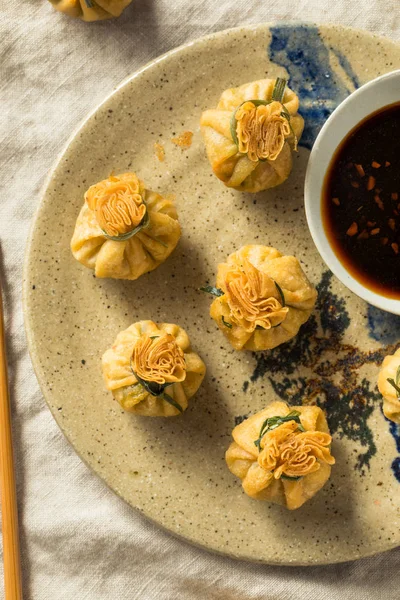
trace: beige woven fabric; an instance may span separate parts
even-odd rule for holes
[[[279,568],[247,564],[212,555],[176,539],[153,526],[114,495],[80,460],[64,438],[46,407],[31,367],[26,347],[21,306],[21,284],[23,253],[30,222],[38,203],[41,186],[56,157],[81,119],[91,110],[123,79],[149,60],[180,44],[211,32],[237,25],[284,19],[332,22],[363,28],[400,39],[400,0],[278,0],[134,0],[119,19],[91,24],[73,20],[55,11],[47,0],[0,0],[1,95],[0,132],[2,141],[0,155],[2,193],[0,197],[0,237],[2,244],[2,262],[6,270],[6,301],[14,424],[20,511],[25,600],[174,600],[257,600],[344,600],[396,600],[400,595],[400,550],[354,563],[322,568]],[[0,598],[5,597],[0,582]]]

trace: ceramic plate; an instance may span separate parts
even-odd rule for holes
[[[194,543],[230,556],[268,563],[293,564],[321,564],[354,559],[394,547],[400,543],[399,495],[400,475],[400,432],[383,417],[376,382],[379,364],[385,354],[393,352],[400,337],[400,319],[365,304],[340,284],[324,265],[309,236],[303,208],[303,181],[310,148],[324,120],[344,97],[369,79],[400,67],[400,46],[364,32],[331,26],[263,25],[221,32],[173,51],[150,64],[124,83],[85,122],[64,152],[49,180],[32,231],[25,264],[24,299],[29,347],[41,389],[57,422],[83,460],[122,498],[164,528]],[[253,196],[227,189],[211,172],[198,129],[201,110],[215,106],[223,89],[265,77],[289,76],[291,86],[299,95],[306,126],[291,176],[283,186]],[[295,512],[248,498],[223,461],[234,423],[279,398],[292,404],[317,403],[325,409],[334,438],[333,450],[337,463],[323,491]],[[71,257],[69,243],[86,188],[109,174],[135,170],[151,189],[175,196],[183,232],[178,248],[162,267],[134,282],[98,279]],[[320,293],[316,311],[294,340],[268,353],[234,352],[208,315],[211,299],[197,290],[200,284],[214,283],[217,264],[240,246],[254,243],[273,245],[286,254],[295,254]],[[166,419],[137,417],[122,411],[103,386],[100,366],[101,354],[112,344],[118,332],[140,319],[175,322],[184,327],[209,369],[203,385],[183,416]],[[192,146],[185,151],[170,140],[186,130],[194,133]],[[160,163],[154,148],[155,142],[165,145],[165,161]]]

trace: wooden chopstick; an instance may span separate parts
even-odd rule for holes
[[[0,285],[0,475],[2,522],[3,552],[5,600],[22,600],[22,590],[19,541],[17,503],[13,455],[11,418],[8,382],[4,322],[2,297]]]

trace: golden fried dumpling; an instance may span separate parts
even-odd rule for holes
[[[242,480],[242,485],[246,494],[255,499],[271,501],[285,506],[291,510],[298,508],[318,492],[330,477],[331,467],[335,461],[330,452],[331,438],[325,416],[322,410],[316,406],[289,407],[283,402],[273,402],[268,407],[242,422],[233,429],[232,435],[234,440],[226,452],[226,460],[229,470]]]
[[[304,127],[304,119],[298,114],[299,102],[298,96],[286,85],[286,80],[278,78],[260,80],[224,91],[220,98],[217,108],[203,112],[200,123],[208,157],[215,175],[229,187],[248,192],[258,192],[279,185],[288,178],[292,168],[292,147],[295,151]]]
[[[247,245],[230,255],[226,262],[218,265],[216,288],[208,287],[202,289],[216,296],[210,308],[210,315],[236,350],[245,349],[255,351],[271,349],[293,338],[298,332],[300,326],[308,320],[316,301],[317,295],[315,288],[311,285],[303,271],[298,260],[292,256],[284,256],[275,248],[258,245]]]
[[[85,21],[94,21],[108,19],[120,16],[124,9],[130,4],[132,0],[48,0],[51,2],[55,9],[70,16],[79,18]]]
[[[157,193],[147,189],[134,173],[123,173],[109,178],[91,186],[85,194],[85,202],[78,217],[71,243],[71,249],[75,258],[85,266],[94,270],[96,276],[102,278],[106,277],[134,280],[159,266],[174,250],[179,240],[181,231],[176,210],[173,202]]]
[[[206,367],[200,357],[192,351],[187,333],[179,325],[165,323],[157,324],[148,319],[134,324],[118,335],[113,346],[105,352],[102,358],[102,370],[107,389],[111,390],[114,397],[126,411],[146,416],[175,416],[186,410],[190,398],[197,392],[205,375]]]
[[[387,418],[396,423],[400,423],[400,347],[393,355],[389,355],[384,358],[378,378],[378,388],[383,397],[383,412]]]

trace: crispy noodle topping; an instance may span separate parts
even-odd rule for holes
[[[132,358],[132,365],[134,373],[143,380],[160,384],[180,382],[184,380],[186,376],[186,365],[183,351],[176,342],[174,336],[168,333],[164,333],[156,337],[150,337],[146,334],[141,336],[134,348]]]
[[[249,159],[254,162],[261,160],[269,160],[274,161],[279,155],[285,143],[285,139],[291,135],[291,131],[288,119],[282,116],[282,105],[279,101],[274,101],[268,104],[256,106],[252,101],[246,101],[236,111],[235,118],[237,122],[236,126],[236,130],[239,152],[246,153]]]
[[[112,176],[90,187],[85,195],[85,199],[90,209],[94,211],[98,223],[101,228],[107,235],[117,237],[128,233],[137,227],[143,220],[147,210],[141,194],[140,183],[135,174],[131,173],[127,173],[119,176]]]
[[[283,305],[283,300],[273,279],[246,260],[242,265],[237,264],[232,266],[226,273],[224,283],[226,299],[230,309],[230,316],[233,323],[241,327],[247,332],[253,332],[257,326],[265,329],[269,329],[282,323],[286,317],[289,309]]]
[[[288,477],[298,478],[317,471],[320,467],[320,461],[331,465],[335,463],[335,459],[331,456],[329,447],[332,439],[329,434],[317,431],[309,431],[301,432],[298,428],[298,424],[294,421],[289,421],[274,429],[267,432],[261,442],[262,450],[258,458],[258,463],[264,470],[272,472],[275,479],[280,479],[282,475]]]

